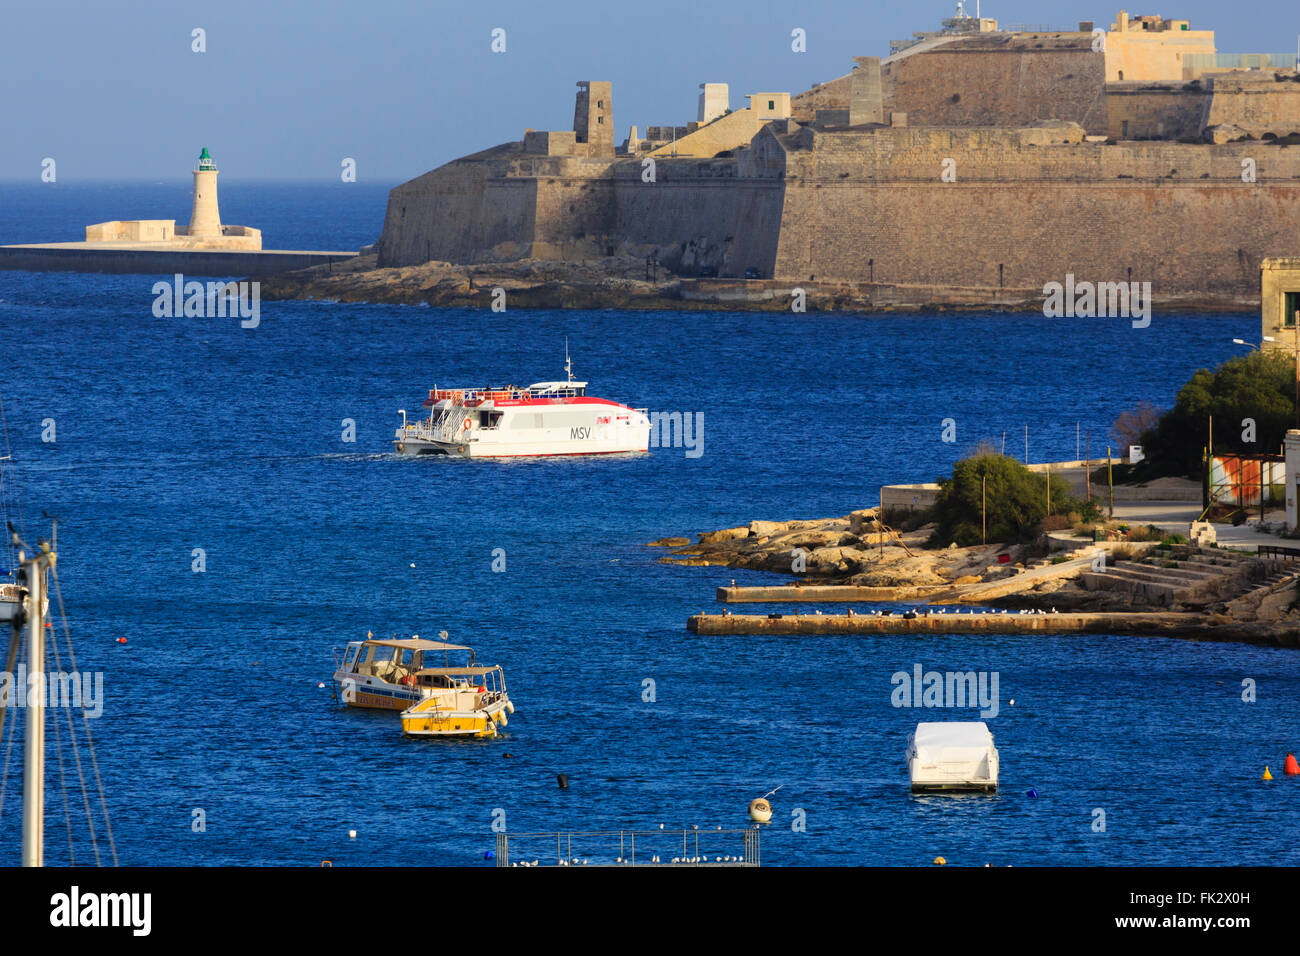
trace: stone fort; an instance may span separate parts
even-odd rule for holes
[[[733,108],[726,83],[701,83],[694,122],[637,129],[616,145],[610,82],[579,82],[572,130],[526,131],[521,139],[458,159],[392,189],[377,252],[381,268],[437,261],[476,263],[522,259],[587,260],[616,255],[650,257],[680,275],[991,289],[1033,289],[1070,273],[1099,280],[1150,280],[1158,296],[1193,296],[1208,288],[1249,296],[1258,294],[1262,259],[1293,254],[1300,238],[1300,81],[1295,54],[1220,54],[1210,30],[1194,30],[1188,21],[1119,13],[1109,26],[1080,21],[1076,29],[1002,28],[993,20],[960,15],[894,44],[888,57],[856,57],[849,72],[800,92],[753,92]]]

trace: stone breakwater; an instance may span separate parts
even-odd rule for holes
[[[962,287],[874,283],[807,282],[797,286],[789,281],[694,278],[666,274],[662,267],[647,269],[646,259],[625,256],[576,261],[528,260],[471,265],[436,262],[380,269],[375,255],[362,255],[346,262],[285,273],[261,280],[264,299],[298,299],[492,309],[499,301],[504,308],[548,308],[701,311],[746,311],[791,312],[795,288],[803,289],[805,310],[812,312],[918,312],[988,310],[1042,312],[1043,290],[1039,288]],[[1205,295],[1162,297],[1157,288],[1152,307],[1165,311],[1251,311],[1259,308],[1258,294],[1209,292]]]
[[[687,620],[688,631],[704,636],[930,634],[1004,634],[1027,633],[1050,634],[1116,634],[1252,644],[1293,648],[1300,647],[1300,631],[1293,625],[1235,621],[1227,615],[1166,612],[1099,612],[1043,614],[933,614],[910,617],[855,614],[848,615],[810,614],[737,615],[728,613],[694,615]]]

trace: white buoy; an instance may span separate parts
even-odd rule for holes
[[[761,797],[753,800],[749,805],[749,815],[752,820],[759,823],[769,823],[772,817],[772,807],[770,803],[766,798]]]
[[[350,839],[355,839],[357,835],[357,831],[354,829],[348,831],[348,835]]]

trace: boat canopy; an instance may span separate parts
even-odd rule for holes
[[[585,397],[588,382],[578,381],[552,381],[535,383],[524,388],[516,386],[469,388],[431,388],[427,399],[423,403],[423,407],[431,408],[443,402],[458,405],[477,404],[488,400],[497,402],[526,400],[530,398],[542,398]]]
[[[918,756],[935,761],[953,759],[959,754],[980,754],[987,751],[993,744],[993,736],[984,722],[955,722],[918,722],[913,738],[914,746]]]
[[[416,638],[404,639],[375,639],[371,638],[359,643],[380,646],[422,651],[437,650],[471,650],[471,647],[436,641]]]
[[[581,381],[557,381],[553,382],[540,382],[529,385],[527,390],[532,393],[540,394],[582,390],[586,388],[589,383]]]
[[[417,671],[417,675],[444,676],[483,676],[500,671],[500,666],[472,666],[470,667],[455,667],[423,668]]]

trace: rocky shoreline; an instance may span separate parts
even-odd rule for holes
[[[624,256],[582,261],[527,260],[469,265],[435,262],[396,268],[379,268],[377,257],[371,253],[346,261],[261,278],[261,296],[268,300],[315,300],[491,309],[503,289],[505,308],[747,311],[790,312],[793,283],[789,281],[678,277],[648,266],[645,258]],[[875,283],[833,283],[802,282],[807,312],[1043,311],[1041,289],[956,288]],[[1258,296],[1241,297],[1210,294],[1153,300],[1155,311],[1202,312],[1257,312]]]
[[[1014,577],[1026,568],[1027,549],[1022,545],[932,549],[925,546],[931,530],[928,526],[911,532],[883,531],[876,518],[877,511],[872,507],[834,518],[784,521],[754,521],[747,525],[703,533],[694,544],[683,538],[660,539],[649,545],[673,549],[658,561],[685,566],[718,566],[771,572],[792,576],[791,581],[803,585],[837,585],[890,589],[900,599],[930,597],[955,588],[998,582]],[[1044,581],[1035,595],[1042,599],[1061,590],[1060,582]]]
[[[1153,629],[1171,636],[1295,646],[1300,632],[1300,611],[1296,607],[1298,567],[1285,569],[1238,552],[1204,552],[1187,544],[1181,553],[1162,542],[1041,541],[1034,544],[927,548],[931,525],[901,533],[882,526],[873,507],[826,519],[766,521],[699,534],[698,539],[666,538],[648,544],[671,549],[659,562],[687,566],[713,566],[765,571],[785,576],[785,582],[768,587],[719,588],[719,600],[764,603],[872,602],[911,603],[917,607],[978,605],[984,608],[1059,615],[1144,613],[1170,617]],[[1179,583],[1212,581],[1195,599],[1169,600],[1170,584],[1158,581],[1163,573]],[[1112,578],[1098,582],[1094,561],[1099,548],[1107,551],[1106,566]],[[835,619],[828,618],[818,626],[835,627]],[[791,624],[771,624],[778,630]]]

